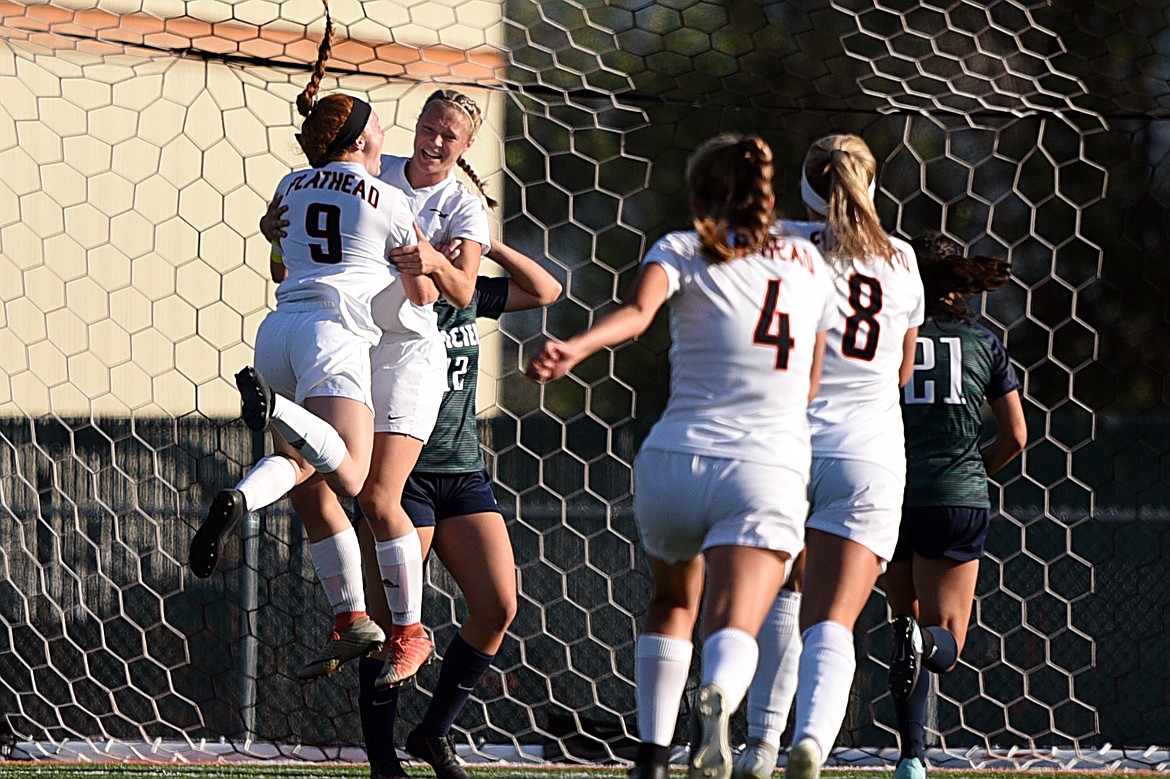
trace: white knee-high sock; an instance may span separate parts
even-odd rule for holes
[[[814,625],[804,632],[796,700],[796,722],[793,744],[806,737],[812,737],[820,748],[822,756],[827,758],[839,732],[847,709],[849,695],[856,667],[856,659],[852,632],[839,623],[824,621]]]
[[[346,612],[364,612],[366,608],[360,546],[356,532],[351,528],[330,537],[309,545],[309,551],[314,567],[326,593],[334,614]]]
[[[642,633],[637,637],[635,673],[638,731],[642,743],[670,746],[675,732],[682,697],[688,676],[693,649],[690,641],[659,634]]]
[[[276,394],[270,423],[304,459],[322,473],[334,472],[340,466],[347,452],[344,441],[331,424],[304,408]]]
[[[759,655],[755,638],[745,631],[735,628],[724,628],[711,634],[704,642],[702,652],[701,685],[716,684],[723,690],[726,709],[733,713],[741,703],[755,672]]]
[[[412,529],[408,535],[386,541],[376,541],[375,548],[384,589],[394,625],[409,625],[421,622],[423,579],[421,545],[417,532]]]
[[[279,455],[268,455],[259,460],[237,484],[236,489],[243,493],[245,505],[249,511],[255,511],[274,503],[288,493],[296,484],[297,469],[287,457]]]
[[[798,626],[801,597],[798,593],[782,589],[768,614],[757,638],[760,656],[757,669],[747,695],[748,735],[778,747],[785,728],[796,689],[802,644]]]

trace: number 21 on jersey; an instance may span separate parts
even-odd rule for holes
[[[931,338],[919,337],[917,341],[917,347],[912,379],[903,387],[903,399],[906,404],[932,404],[940,401],[945,404],[964,404],[966,400],[962,394],[962,362],[961,339],[954,337],[942,337],[937,340],[945,347],[946,357],[944,394],[939,399],[939,382],[932,375],[937,376],[936,368],[938,364],[935,341]]]

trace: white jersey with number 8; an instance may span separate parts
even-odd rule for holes
[[[903,342],[906,331],[924,322],[924,294],[914,252],[907,242],[891,237],[898,256],[892,263],[879,259],[858,259],[829,262],[841,316],[828,337],[820,390],[809,409],[814,456],[874,460],[897,466],[897,454],[904,454],[904,439],[899,401],[899,370],[903,357]],[[819,222],[783,222],[785,231],[806,237],[821,248],[825,247],[825,226]],[[898,470],[905,470],[903,456]]]

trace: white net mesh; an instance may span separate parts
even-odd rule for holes
[[[950,760],[987,767],[1007,752],[1018,763],[1167,765],[1165,753],[1145,750],[1167,733],[1167,512],[1165,382],[1167,187],[1164,132],[1170,11],[1139,1],[918,0],[785,3],[333,0],[338,39],[325,87],[368,96],[388,129],[387,150],[407,152],[418,107],[438,84],[464,89],[484,107],[487,123],[468,159],[502,202],[497,232],[564,280],[566,296],[547,311],[509,315],[485,333],[482,431],[520,565],[520,611],[494,667],[459,722],[459,740],[487,755],[506,748],[579,763],[628,756],[633,732],[633,634],[649,591],[630,507],[630,462],[665,400],[667,335],[662,322],[637,342],[587,361],[568,379],[541,390],[517,370],[540,338],[577,331],[615,299],[653,238],[684,225],[683,163],[690,150],[718,129],[759,131],[777,149],[781,213],[798,214],[797,164],[809,140],[834,130],[862,133],[881,160],[878,201],[885,222],[903,237],[941,228],[973,250],[1011,257],[1014,282],[983,303],[984,320],[1006,343],[1023,376],[1031,441],[1023,458],[997,478],[995,519],[964,660],[942,681],[933,736]],[[303,688],[292,672],[311,654],[328,619],[297,519],[280,503],[229,545],[221,572],[202,582],[183,571],[186,548],[213,492],[237,479],[260,445],[237,421],[232,373],[251,360],[253,333],[273,300],[257,221],[279,176],[297,164],[294,101],[323,28],[319,0],[0,2],[0,384],[0,712],[34,756],[100,745],[110,754],[151,757],[159,739],[207,753],[337,757],[356,744],[356,683],[351,670]],[[859,670],[838,761],[871,759],[895,744],[892,708],[884,693],[885,607],[876,595],[859,624]],[[455,584],[435,564],[425,617],[444,647],[462,612]],[[403,729],[419,719],[434,670],[402,702]]]

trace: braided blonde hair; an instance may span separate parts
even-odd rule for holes
[[[433,104],[442,104],[452,106],[466,115],[471,124],[471,135],[469,142],[474,141],[483,123],[482,113],[476,102],[467,95],[451,89],[439,89],[432,93],[425,102],[422,110],[423,114]],[[485,185],[465,158],[460,156],[456,163],[477,188],[485,200],[489,208],[496,209],[499,202],[487,194]]]
[[[705,141],[688,159],[686,175],[695,210],[694,224],[702,253],[711,262],[726,262],[743,253],[755,253],[767,242],[774,219],[772,211],[774,201],[772,182],[774,169],[772,149],[762,138],[752,135],[723,134]]]

